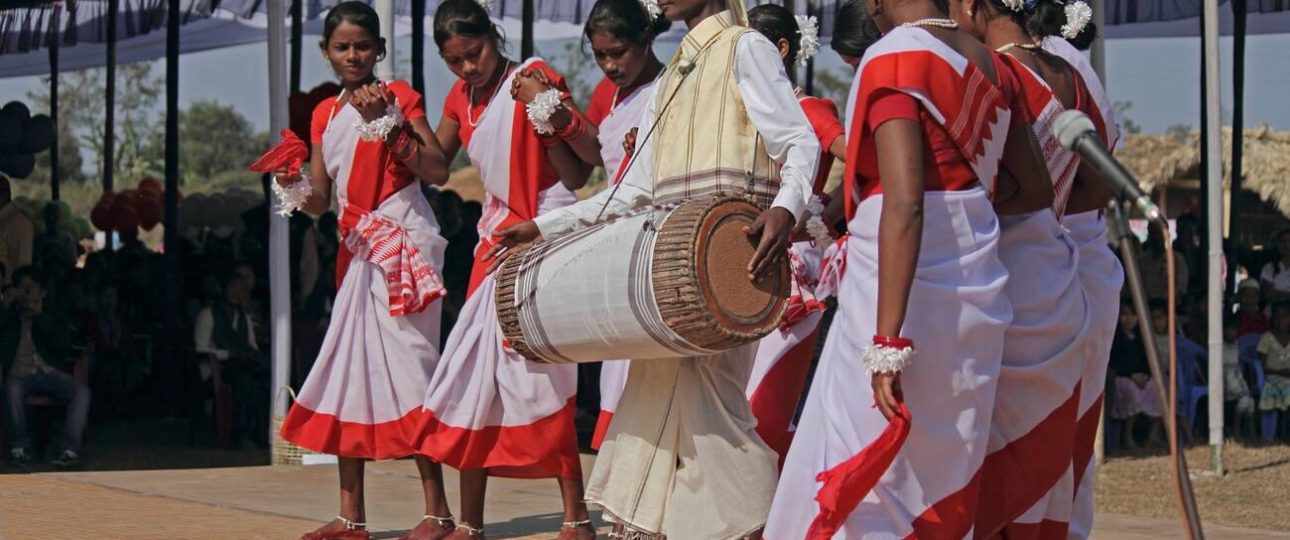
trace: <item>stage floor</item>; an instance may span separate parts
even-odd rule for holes
[[[217,539],[221,538],[290,540],[335,516],[337,501],[335,466],[329,465],[308,466],[101,472],[77,472],[0,475],[0,538],[16,540],[43,539]],[[490,478],[486,529],[490,538],[553,539],[561,521],[557,484],[552,480],[517,480]],[[366,490],[368,521],[379,539],[399,538],[424,513],[415,465],[408,461],[369,463]],[[1139,540],[1183,537],[1177,521],[1117,515],[1099,515],[1094,538],[1106,540]],[[1290,539],[1290,534],[1208,525],[1205,530],[1209,539]],[[457,507],[457,475],[450,469],[446,471],[450,501]],[[584,456],[584,470],[589,472],[594,456]]]

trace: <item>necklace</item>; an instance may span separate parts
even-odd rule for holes
[[[473,109],[475,108],[474,97],[474,86],[468,87],[468,99],[467,116],[468,124],[472,127],[476,127],[479,120],[473,117]],[[509,70],[512,62],[508,59],[503,67],[502,76],[499,77],[491,95],[485,105],[485,109],[496,96],[502,86],[505,75]]]
[[[996,52],[1003,53],[1014,48],[1018,48],[1036,55],[1041,48],[1040,45],[1033,43],[1026,43],[1010,42],[996,49]]]
[[[937,27],[954,30],[958,28],[959,24],[953,20],[945,18],[927,18],[919,20],[903,23],[898,26],[905,28],[928,26]]]

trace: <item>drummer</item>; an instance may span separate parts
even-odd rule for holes
[[[661,7],[664,17],[687,24],[689,32],[657,85],[655,97],[641,119],[636,152],[618,185],[589,199],[499,231],[500,244],[489,252],[495,256],[520,243],[558,236],[594,224],[600,214],[618,214],[653,203],[670,203],[738,192],[764,210],[747,232],[757,243],[757,251],[746,267],[746,279],[755,279],[784,261],[793,227],[805,214],[821,148],[799,105],[775,44],[751,29],[741,0],[674,0]],[[764,528],[777,477],[777,455],[759,438],[745,392],[757,346],[753,344],[714,355],[633,363],[615,418],[604,441],[588,486],[587,499],[632,535],[703,539],[744,538]],[[648,9],[660,9],[648,0]]]

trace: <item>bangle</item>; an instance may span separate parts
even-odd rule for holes
[[[872,344],[866,347],[863,352],[862,358],[870,375],[900,373],[906,368],[914,352],[914,342],[906,338],[875,335],[872,339]]]
[[[300,177],[296,181],[284,186],[275,181],[271,183],[272,191],[278,203],[275,212],[284,217],[289,217],[296,211],[302,208],[313,193],[312,184],[308,175],[302,170]]]
[[[556,134],[563,141],[571,142],[581,137],[586,131],[586,123],[580,115],[574,114],[570,110],[570,120],[568,124]]]
[[[555,133],[555,129],[550,123],[550,118],[561,104],[561,96],[559,90],[552,88],[537,94],[532,102],[526,104],[526,111],[530,121],[540,135],[551,135]]]
[[[387,108],[385,115],[369,122],[366,122],[361,119],[355,121],[354,127],[359,131],[360,138],[365,141],[379,141],[385,139],[391,131],[403,124],[403,116],[401,110],[394,104],[390,104]]]
[[[822,213],[824,209],[824,204],[819,196],[813,195],[807,207],[808,212],[810,216],[807,221],[806,226],[806,230],[811,237],[814,244],[818,247],[827,246],[833,242],[831,231],[829,226],[822,221]]]
[[[410,136],[406,130],[400,130],[393,143],[387,144],[387,148],[401,160],[405,162],[412,158],[417,148],[416,141]]]

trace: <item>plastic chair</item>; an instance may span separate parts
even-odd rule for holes
[[[1207,355],[1201,346],[1188,338],[1179,336],[1177,340],[1178,397],[1181,414],[1194,429],[1198,412],[1198,406],[1201,399],[1208,396],[1209,388],[1201,379],[1198,366],[1207,359]]]

